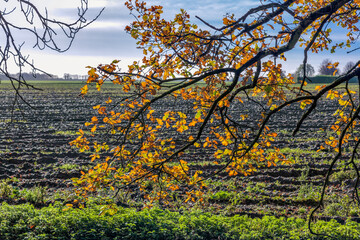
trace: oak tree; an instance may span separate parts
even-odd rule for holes
[[[127,0],[126,5],[136,20],[125,29],[137,42],[137,47],[143,51],[143,59],[132,64],[125,70],[120,69],[116,60],[108,64],[89,68],[87,84],[82,88],[82,94],[86,94],[90,85],[95,84],[99,91],[106,80],[121,87],[122,97],[112,99],[93,107],[98,113],[85,124],[91,133],[80,130],[79,137],[70,143],[83,151],[92,151],[91,159],[98,164],[74,182],[81,187],[78,192],[84,196],[103,188],[113,189],[117,193],[131,191],[138,185],[148,205],[157,200],[167,203],[176,197],[189,201],[201,201],[203,192],[206,187],[204,179],[225,171],[230,177],[238,174],[249,175],[260,167],[288,164],[289,160],[272,144],[277,136],[276,130],[268,127],[275,116],[291,105],[296,105],[302,113],[293,129],[293,135],[297,134],[311,113],[316,109],[322,98],[336,99],[339,104],[335,122],[329,127],[334,133],[319,150],[327,147],[336,152],[325,179],[319,204],[311,215],[321,207],[330,176],[337,161],[344,156],[344,147],[351,147],[352,154],[348,161],[353,168],[359,170],[356,161],[360,139],[352,130],[358,126],[360,107],[357,94],[349,88],[348,80],[360,74],[359,62],[330,84],[316,87],[315,91],[306,90],[307,79],[306,70],[300,85],[295,85],[292,75],[282,76],[282,63],[295,47],[303,49],[303,66],[307,65],[309,55],[324,51],[336,51],[340,48],[352,48],[358,36],[359,0],[302,0],[264,1],[241,16],[230,14],[223,17],[221,25],[214,25],[197,16],[204,27],[200,28],[191,21],[188,13],[183,9],[171,20],[163,18],[163,6],[150,6],[138,0]],[[201,159],[212,161],[212,173],[202,172],[200,168],[193,168],[189,162]],[[341,29],[346,37],[340,42],[332,42],[333,33]],[[354,195],[358,201],[357,190],[359,175],[358,170]],[[157,187],[147,187],[146,181],[157,183]],[[255,111],[248,111],[248,106],[256,106]],[[326,67],[337,67],[334,63]]]

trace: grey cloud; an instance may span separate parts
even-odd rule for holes
[[[131,57],[140,52],[136,47],[135,41],[128,34],[123,31],[116,29],[106,29],[86,30],[86,29],[79,33],[74,42],[71,51],[72,53],[77,55],[92,56],[118,56]]]

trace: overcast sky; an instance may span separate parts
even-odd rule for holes
[[[96,22],[79,32],[71,48],[66,52],[62,54],[47,50],[40,50],[32,48],[33,44],[33,40],[30,35],[23,35],[19,34],[20,41],[25,41],[24,51],[32,58],[38,67],[50,73],[61,76],[65,73],[76,74],[86,74],[87,71],[86,66],[96,66],[101,63],[108,63],[115,59],[121,60],[121,66],[125,67],[133,61],[141,58],[141,52],[136,49],[135,41],[127,34],[124,31],[125,26],[133,21],[133,17],[129,15],[129,10],[123,6],[124,1],[114,0],[89,0],[89,9],[88,18],[91,19],[104,7],[106,8]],[[239,16],[250,8],[255,6],[260,2],[257,0],[243,0],[239,1],[231,0],[169,0],[157,1],[153,0],[149,2],[163,5],[166,16],[173,16],[182,8],[186,10],[193,18],[196,15],[211,23],[220,25],[223,16],[227,13],[234,13]],[[77,14],[76,4],[80,4],[80,0],[47,0],[46,2],[39,0],[34,0],[41,4],[45,4],[49,11],[49,15],[65,21],[72,21]],[[346,51],[339,51],[336,55],[328,53],[324,54],[310,56],[309,61],[317,70],[320,62],[325,58],[329,58],[334,61],[341,61],[340,69],[348,61],[357,61],[356,52],[352,54],[346,54]],[[287,55],[288,61],[284,64],[286,72],[294,72],[301,62],[303,52],[299,48],[290,55]],[[337,37],[341,38],[343,33],[339,32]],[[200,22],[192,18],[196,24]],[[17,21],[21,21],[20,17]]]

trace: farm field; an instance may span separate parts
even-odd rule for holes
[[[67,143],[76,138],[76,133],[95,113],[92,107],[105,101],[110,95],[113,100],[121,96],[121,91],[114,86],[105,84],[101,92],[91,91],[83,98],[79,96],[82,83],[72,82],[35,82],[43,91],[21,90],[22,97],[32,105],[33,109],[23,103],[19,106],[15,105],[13,111],[11,107],[14,99],[10,84],[2,81],[0,88],[2,98],[0,102],[0,178],[2,182],[0,186],[0,201],[12,204],[31,203],[40,208],[56,202],[64,205],[76,197],[72,192],[71,178],[80,176],[80,171],[86,171],[92,164],[89,159],[89,153],[80,153]],[[278,136],[273,144],[292,160],[293,164],[261,168],[250,176],[229,176],[226,172],[208,179],[209,186],[203,204],[188,204],[190,208],[227,216],[246,215],[252,218],[265,216],[307,218],[310,211],[317,203],[324,178],[334,153],[318,150],[328,133],[325,128],[333,122],[332,114],[338,107],[335,101],[324,99],[320,103],[319,110],[309,117],[297,135],[293,138],[291,135],[298,118],[302,113],[298,106],[287,108],[273,119],[269,127],[277,132]],[[360,209],[352,200],[355,172],[347,168],[345,157],[336,167],[331,179],[324,208],[317,215],[320,219],[329,220],[333,218],[342,223],[349,218],[359,222]],[[203,158],[201,150],[194,155],[197,157],[187,159],[193,169],[200,169],[205,172],[210,172],[214,167],[212,159]],[[135,194],[115,200],[123,206],[141,209],[142,197]],[[170,206],[158,206],[172,210],[188,208],[183,202],[176,202]],[[159,109],[165,111],[172,102],[164,101],[158,104]],[[186,103],[179,105],[179,111],[185,111],[190,106]],[[255,110],[250,107],[257,107],[249,104],[246,110],[250,113]]]

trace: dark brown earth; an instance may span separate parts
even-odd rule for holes
[[[51,189],[57,189],[71,187],[71,178],[79,176],[80,169],[87,169],[91,164],[87,155],[79,152],[67,143],[76,138],[76,133],[95,113],[92,106],[102,103],[110,96],[114,99],[122,93],[116,88],[105,89],[100,93],[92,92],[84,98],[79,97],[81,84],[52,84],[43,85],[45,91],[23,90],[22,95],[31,105],[34,109],[30,108],[23,103],[12,110],[13,92],[9,91],[11,86],[2,84],[0,88],[1,95],[0,106],[0,179],[17,178],[12,184],[22,188],[28,188],[36,186],[45,186]],[[305,216],[309,213],[309,209],[317,204],[318,194],[331,160],[334,154],[326,152],[316,152],[327,133],[318,129],[328,127],[334,120],[332,116],[338,106],[330,100],[323,100],[316,111],[304,123],[300,132],[294,137],[290,137],[297,120],[302,113],[298,106],[292,106],[284,110],[271,121],[270,128],[277,131],[279,135],[274,145],[282,149],[287,156],[294,159],[294,164],[261,169],[247,178],[242,176],[229,177],[225,172],[211,179],[215,182],[224,182],[213,189],[207,203],[214,211],[224,211],[228,214],[249,214],[253,216],[260,216],[266,214],[274,214],[286,216]],[[356,218],[359,213],[358,209],[347,210],[344,205],[350,204],[351,200],[344,202],[345,196],[351,196],[353,183],[353,173],[342,164],[338,164],[330,184],[328,204],[335,206],[338,201],[341,208],[333,216],[349,214]],[[203,164],[204,158],[201,151],[187,160],[192,162],[193,169],[200,169],[205,172],[213,170],[214,166],[210,164]],[[250,114],[259,110],[252,104],[246,103],[241,109],[233,109],[234,112],[239,111]],[[160,111],[166,111],[172,103],[168,100],[158,104]],[[178,111],[189,111],[190,103],[178,104]],[[218,192],[225,192],[230,194],[221,196]],[[167,134],[176,134],[175,130]]]

